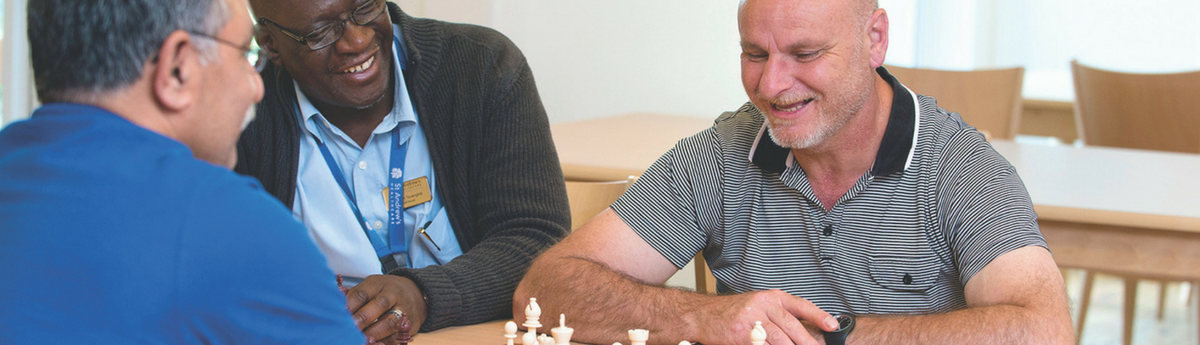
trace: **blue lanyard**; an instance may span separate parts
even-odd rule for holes
[[[332,174],[342,190],[344,195],[360,226],[370,242],[380,261],[385,274],[403,264],[407,267],[413,267],[408,257],[408,246],[406,233],[404,225],[403,188],[403,172],[406,159],[408,142],[399,144],[399,125],[392,132],[389,174],[388,210],[390,247],[383,242],[382,236],[372,229],[365,219],[357,205],[356,198],[343,173],[337,165],[331,153],[323,141],[314,134],[312,135],[318,146]],[[398,51],[398,58],[402,70],[407,68],[407,52],[399,37],[394,36],[394,43]]]
[[[389,195],[388,206],[390,248],[383,240],[382,236],[372,229],[361,212],[357,205],[356,198],[343,173],[337,165],[330,151],[321,139],[314,134],[312,135],[318,146],[328,167],[341,189],[362,230],[367,237],[384,267],[385,272],[401,264],[411,268],[407,254],[408,244],[406,240],[404,225],[404,213],[402,204],[403,190],[403,165],[406,159],[408,143],[399,144],[399,126],[392,131],[391,153],[389,172]]]

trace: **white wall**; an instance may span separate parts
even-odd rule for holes
[[[653,112],[714,118],[722,112],[735,109],[747,100],[740,83],[739,70],[739,45],[736,24],[736,0],[654,0],[565,1],[559,0],[493,0],[493,27],[508,35],[524,52],[534,72],[542,98],[552,122],[577,120],[630,112]]]
[[[736,109],[748,100],[740,81],[739,46],[736,12],[739,0],[619,0],[597,1],[559,0],[398,0],[403,9],[413,15],[490,26],[505,34],[522,49],[533,70],[542,99],[552,122],[571,121],[632,112],[651,112],[714,118],[722,112]],[[917,49],[913,32],[916,28],[911,18],[915,16],[917,0],[882,0],[881,5],[898,15],[892,22],[893,39],[888,60],[909,65],[916,61]]]

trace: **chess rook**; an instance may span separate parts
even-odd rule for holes
[[[645,345],[648,340],[649,335],[649,331],[644,329],[636,329],[630,330],[628,332],[630,343],[632,345]]]

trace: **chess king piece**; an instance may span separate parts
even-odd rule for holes
[[[551,333],[553,337],[554,341],[554,345],[570,345],[570,339],[573,334],[573,328],[570,328],[565,325],[565,314],[560,314],[560,321],[559,326],[551,329]]]
[[[766,332],[762,325],[761,321],[756,321],[755,325],[751,331],[750,335],[751,341],[751,345],[764,345],[767,337]]]
[[[506,345],[514,345],[514,342],[517,337],[516,333],[517,333],[518,329],[516,323],[513,321],[507,321],[504,326],[505,333],[504,337],[508,340],[507,341]]]
[[[628,331],[629,338],[631,345],[645,345],[648,340],[649,335],[649,331],[644,329],[636,329]]]

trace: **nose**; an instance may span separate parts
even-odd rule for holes
[[[759,93],[764,96],[774,98],[787,91],[794,86],[795,79],[793,73],[796,67],[789,59],[771,55],[764,64],[761,77],[759,81]]]
[[[335,46],[339,52],[346,52],[353,53],[362,52],[374,39],[375,32],[371,27],[359,25],[352,20],[348,20],[343,23],[343,36],[336,42]]]

